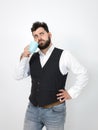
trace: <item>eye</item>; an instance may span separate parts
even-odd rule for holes
[[[44,34],[44,32],[41,32],[40,35],[43,36]]]
[[[34,39],[37,39],[38,37],[38,35],[34,35]]]

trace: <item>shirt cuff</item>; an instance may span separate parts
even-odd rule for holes
[[[74,99],[78,97],[80,93],[81,92],[74,92],[76,91],[72,88],[68,89],[70,90],[67,90],[72,99]]]

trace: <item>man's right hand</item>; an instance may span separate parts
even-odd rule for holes
[[[24,57],[29,57],[31,53],[29,51],[29,45],[28,45],[24,48],[24,52],[21,54],[20,59],[20,60]]]

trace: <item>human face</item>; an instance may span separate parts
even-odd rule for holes
[[[41,27],[40,26],[37,30],[32,33],[35,41],[38,42],[39,46],[38,44],[39,49],[41,49],[42,50],[47,48],[47,46],[48,48],[51,42],[51,35],[49,31],[49,33],[44,30],[45,29]]]

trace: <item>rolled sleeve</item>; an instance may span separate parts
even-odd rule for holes
[[[62,55],[62,59],[64,60],[61,61],[63,65],[60,67],[62,67],[61,70],[63,74],[66,74],[66,69],[69,73],[70,70],[74,75],[75,73],[75,81],[73,85],[69,87],[69,89],[67,90],[69,94],[72,98],[77,98],[80,94],[83,88],[87,85],[88,81],[88,75],[87,70],[84,66],[80,64],[76,58],[68,51],[64,51]]]

